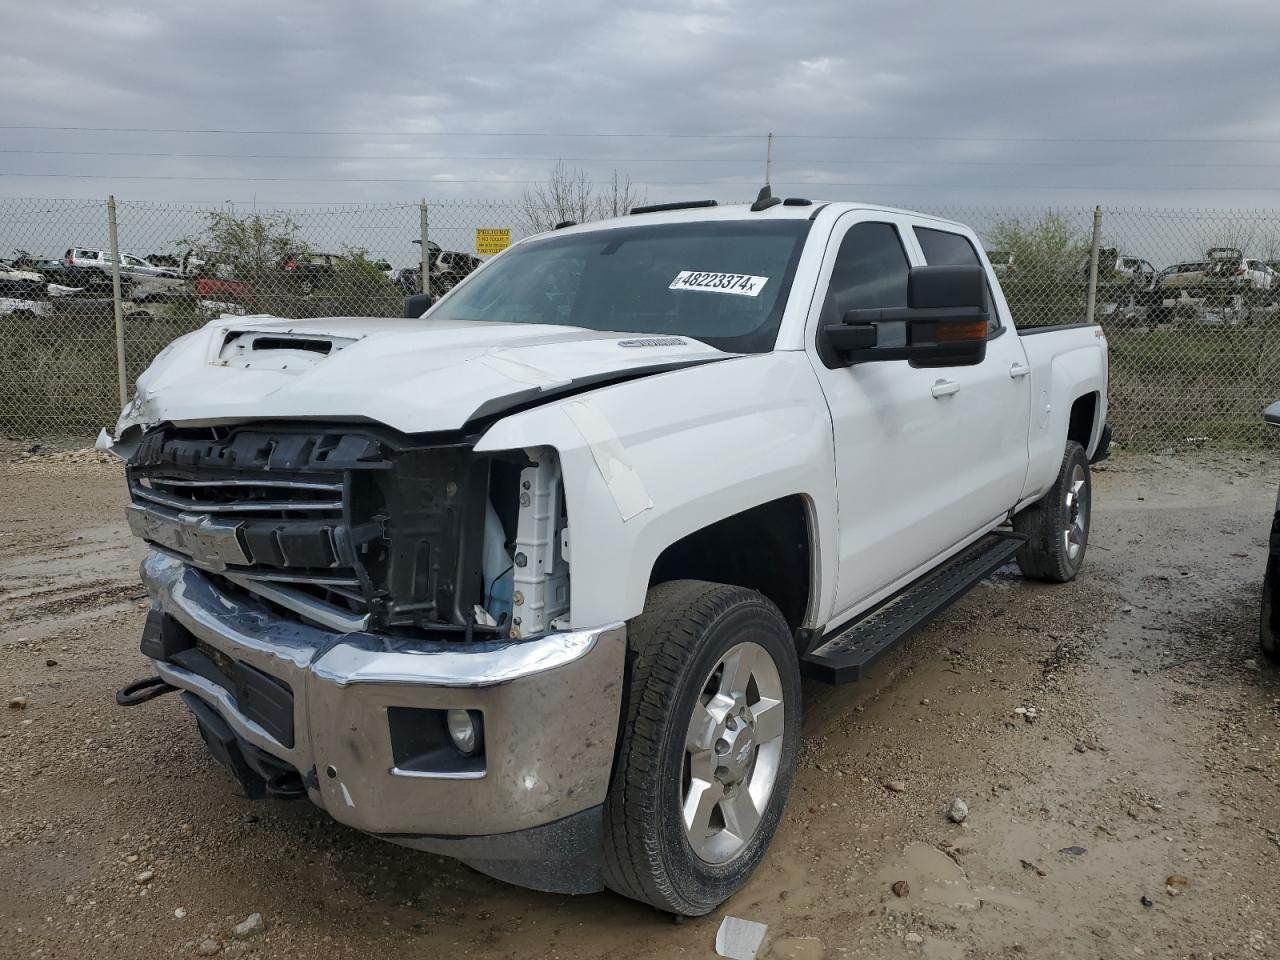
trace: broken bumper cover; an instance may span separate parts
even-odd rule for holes
[[[530,887],[569,893],[600,889],[601,808],[607,792],[620,713],[626,632],[623,623],[518,642],[406,644],[368,633],[337,634],[282,615],[252,595],[224,590],[215,579],[167,554],[153,550],[141,565],[155,617],[170,618],[187,642],[186,657],[158,648],[159,639],[143,640],[161,678],[212,711],[193,709],[212,752],[242,754],[259,773],[273,761],[298,774],[308,797],[342,823],[400,844],[450,855],[496,877]],[[448,743],[433,745],[418,734],[455,707],[483,716],[483,753],[464,762]]]

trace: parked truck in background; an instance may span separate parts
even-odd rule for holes
[[[993,570],[1016,557],[1025,577],[1059,583],[1076,577],[1085,559],[1091,518],[1090,463],[1106,454],[1107,343],[1097,325],[1018,330],[975,232],[958,223],[880,206],[774,199],[765,192],[753,206],[665,205],[529,238],[488,261],[413,319],[223,317],[167,346],[142,376],[114,431],[99,441],[127,461],[130,528],[152,546],[141,571],[152,601],[141,644],[157,675],[119,693],[126,705],[178,688],[210,750],[250,796],[307,797],[343,823],[401,845],[453,856],[493,876],[540,890],[580,893],[608,888],[676,914],[705,914],[740,888],[764,857],[791,791],[801,730],[801,676],[845,683]]]

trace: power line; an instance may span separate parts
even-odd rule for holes
[[[0,129],[11,130],[218,135],[342,136],[461,137],[506,137],[571,139],[602,138],[718,140],[765,140],[765,133],[735,134],[707,134],[639,132],[465,131],[365,130],[282,130],[203,128],[108,127],[102,126],[15,124],[0,124]],[[774,139],[830,141],[879,141],[979,143],[1140,143],[1279,144],[1280,138],[1206,137],[1056,137],[1034,136],[959,136],[776,133]]]
[[[126,127],[105,127],[61,125],[0,124],[0,129],[17,130],[93,132],[202,134],[221,135],[292,135],[315,136],[420,136],[447,137],[496,137],[583,138],[638,138],[663,139],[742,140],[764,139],[764,134],[696,134],[674,133],[560,133],[541,131],[511,131],[501,132],[469,131],[355,130],[266,130]]]
[[[468,154],[380,155],[216,153],[50,150],[15,148],[0,148],[0,154],[129,158],[204,159],[411,162],[444,161],[489,161],[606,163],[688,163],[692,164],[759,163],[759,158],[696,158]],[[779,160],[780,164],[792,166],[813,165],[851,166],[872,165],[1098,167],[1134,168],[1229,168],[1278,169],[1280,163],[1116,161],[964,160],[889,158],[852,159],[848,158],[803,158]]]
[[[302,177],[217,177],[174,175],[132,175],[0,172],[0,177],[25,178],[82,179],[112,181],[284,182],[289,183],[401,183],[416,184],[423,187],[481,183],[517,186],[539,184],[542,180],[512,180],[501,178],[476,178],[441,180],[418,178],[324,178]],[[998,184],[957,184],[906,182],[872,182],[799,180],[789,182],[796,187],[854,187],[934,189],[939,190],[996,189],[1119,191],[1278,192],[1280,186],[1131,185],[1100,186],[1091,184],[1067,185],[1002,183]],[[759,186],[759,180],[647,180],[635,182],[635,186]],[[590,180],[591,184],[604,185],[613,182],[608,180]]]

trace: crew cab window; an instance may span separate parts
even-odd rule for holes
[[[881,222],[863,222],[851,227],[842,240],[834,262],[822,319],[822,323],[839,323],[846,310],[906,306],[909,262],[895,225]]]
[[[455,289],[430,315],[435,320],[563,325],[609,332],[688,336],[729,352],[767,352],[773,348],[796,266],[811,224],[808,220],[746,219],[641,225],[548,236],[520,244]]]
[[[966,265],[981,266],[981,262],[972,244],[966,236],[950,232],[916,226],[914,232],[924,254],[926,264],[934,266],[947,265]],[[986,307],[988,314],[988,337],[1000,330],[1000,318],[994,304],[989,285],[986,288]]]

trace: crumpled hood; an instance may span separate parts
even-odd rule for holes
[[[370,420],[408,433],[451,430],[507,408],[598,381],[671,369],[735,356],[686,337],[607,333],[565,326],[434,320],[347,318],[293,320],[254,316],[221,318],[167,346],[137,380],[137,393],[121,414],[115,433],[168,421],[188,425],[206,425],[255,419],[317,419]]]

